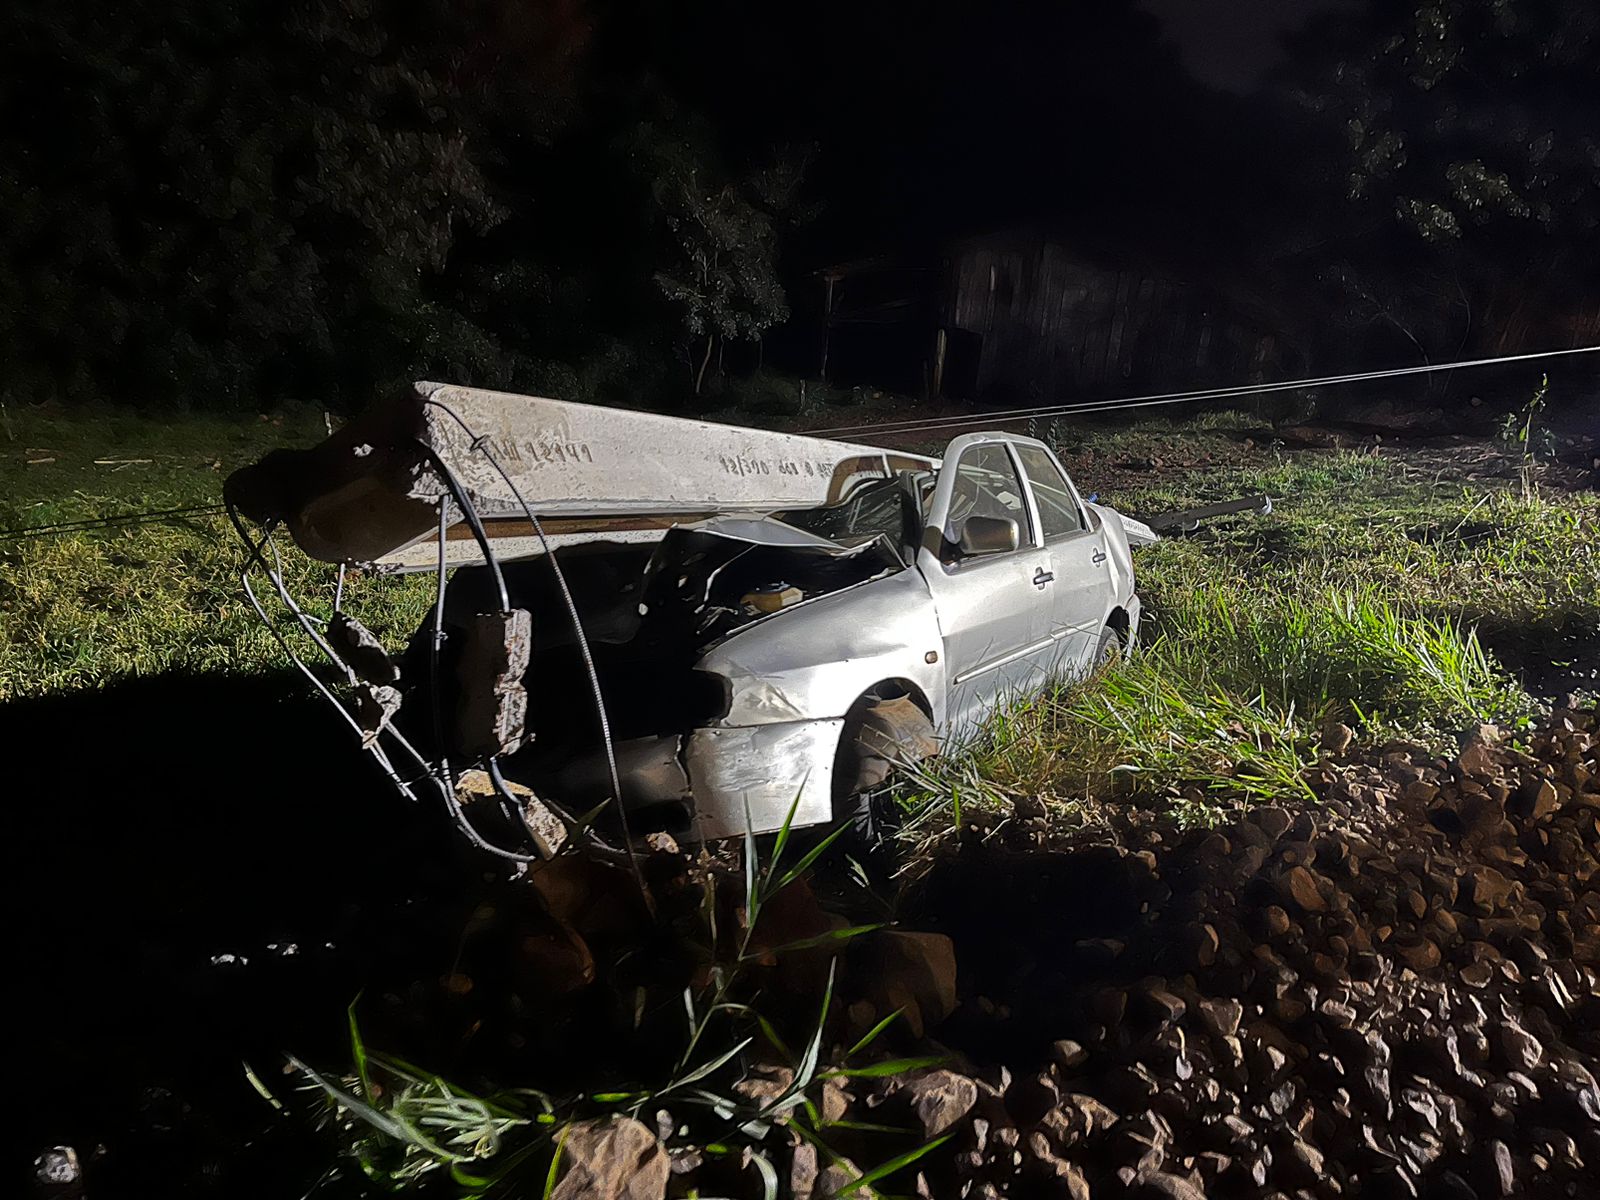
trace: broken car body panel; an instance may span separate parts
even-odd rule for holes
[[[1108,627],[1131,640],[1140,620],[1129,545],[1155,540],[1149,529],[1081,498],[1048,446],[1003,432],[958,436],[941,460],[880,448],[442,385],[420,384],[397,402],[359,418],[311,451],[280,452],[228,480],[229,503],[267,529],[281,523],[312,556],[351,565],[451,571],[436,640],[430,620],[401,660],[401,708],[390,732],[423,762],[489,765],[580,812],[619,793],[635,824],[717,837],[779,828],[790,811],[797,826],[829,820],[840,797],[834,769],[863,700],[909,701],[944,741],[970,736],[1006,697],[1091,668]],[[476,712],[474,744],[436,737],[439,709]],[[517,630],[515,653],[473,648],[485,630]],[[588,704],[590,668],[606,703],[609,743]],[[473,655],[502,665],[494,680],[476,680]],[[545,549],[561,547],[558,576]],[[570,596],[583,636],[564,607]]]

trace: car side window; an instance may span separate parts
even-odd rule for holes
[[[1016,448],[1034,492],[1046,540],[1079,532],[1084,528],[1082,514],[1065,477],[1047,453],[1038,447],[1019,444]]]
[[[971,447],[963,454],[957,466],[946,530],[958,538],[963,525],[972,516],[1014,520],[1017,525],[1020,543],[1027,546],[1032,540],[1022,485],[1005,446],[998,443],[987,443]]]

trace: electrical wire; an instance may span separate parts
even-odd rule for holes
[[[26,526],[0,532],[0,540],[26,540],[31,538],[92,531],[101,528],[126,527],[168,520],[184,516],[225,513],[226,505],[219,504],[197,505],[106,517],[86,518],[79,520],[50,523],[36,526]]]
[[[1293,390],[1539,360],[1600,352],[1600,346],[1589,346],[1438,364],[1433,364],[1270,383],[1166,393],[1038,407],[963,414],[948,418],[926,417],[876,423],[808,429],[800,432],[810,436],[830,437],[868,433],[910,433],[1006,423],[1044,417],[1075,415]]]
[[[430,397],[424,401],[427,405],[438,408],[456,422],[469,439],[472,451],[481,453],[501,478],[522,508],[540,541],[562,597],[589,681],[601,735],[609,776],[625,843],[630,848],[629,865],[645,903],[650,904],[649,894],[635,856],[631,853],[632,837],[622,793],[610,723],[598,672],[581,618],[566,578],[541,522],[511,477],[488,447],[488,443],[449,405]],[[486,558],[493,562],[492,553],[485,542],[483,548]],[[442,463],[430,449],[430,456]]]

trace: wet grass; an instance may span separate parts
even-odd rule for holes
[[[240,550],[221,513],[196,513],[153,524],[18,537],[10,531],[95,518],[220,503],[222,481],[231,470],[278,446],[310,445],[326,434],[321,412],[297,408],[273,416],[151,415],[110,408],[10,408],[0,420],[0,532],[0,644],[0,700],[59,693],[172,671],[259,673],[285,665],[278,648],[245,601],[239,585]],[[352,606],[375,628],[408,633],[428,604],[427,585],[407,583],[385,589],[364,589]],[[295,558],[296,585],[304,595],[328,591],[333,571]]]
[[[1274,513],[1228,519],[1140,551],[1138,565],[1146,612],[1143,650],[1084,684],[1063,687],[1015,705],[993,722],[986,738],[919,775],[903,797],[914,806],[986,803],[1007,808],[1009,797],[1040,796],[1059,810],[1092,819],[1095,805],[1132,798],[1166,807],[1183,821],[1209,821],[1228,803],[1304,798],[1326,725],[1338,720],[1370,740],[1400,737],[1439,745],[1475,720],[1522,720],[1538,703],[1519,686],[1515,662],[1500,662],[1485,643],[1553,644],[1572,629],[1600,629],[1600,496],[1546,489],[1524,497],[1515,478],[1471,479],[1463,470],[1418,469],[1401,453],[1238,451],[1227,465],[1153,473],[1150,483],[1103,497],[1124,511],[1143,515],[1258,491],[1275,497]],[[1207,439],[1148,425],[1117,435],[1123,444],[1178,465],[1193,457]],[[1080,487],[1096,487],[1083,471],[1114,456],[1093,442],[1078,444]]]
[[[1161,414],[1131,426],[1040,429],[1059,443],[1084,488],[1136,516],[1262,490],[1276,498],[1272,515],[1225,520],[1139,552],[1140,589],[1146,602],[1146,651],[1089,686],[1035,698],[1000,719],[982,749],[951,758],[931,791],[1030,792],[1067,801],[1152,790],[1169,798],[1293,795],[1322,723],[1331,716],[1376,731],[1436,737],[1472,718],[1517,715],[1531,703],[1480,642],[1553,640],[1561,630],[1600,626],[1600,497],[1548,489],[1524,497],[1514,477],[1483,479],[1396,451],[1281,450],[1243,443],[1257,417],[1213,412],[1186,423]],[[68,692],[173,671],[255,674],[284,666],[280,652],[239,593],[239,551],[220,514],[195,514],[166,523],[0,541],[0,699]],[[314,409],[289,410],[270,419],[11,407],[0,422],[0,529],[218,502],[225,473],[275,446],[311,444],[324,435],[323,416]],[[355,615],[392,639],[410,632],[431,599],[426,579],[350,590]],[[298,594],[327,600],[333,573],[290,555]],[[1131,474],[1117,463],[1158,463]]]

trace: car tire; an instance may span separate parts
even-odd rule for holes
[[[1127,651],[1125,634],[1115,626],[1107,624],[1103,629],[1091,663],[1091,673],[1098,673],[1113,665],[1121,659]]]
[[[899,822],[898,805],[877,793],[898,765],[927,757],[936,750],[932,722],[909,696],[886,697],[870,694],[858,701],[846,716],[834,769],[834,811],[836,820],[850,820],[857,843],[877,846],[892,834]]]

